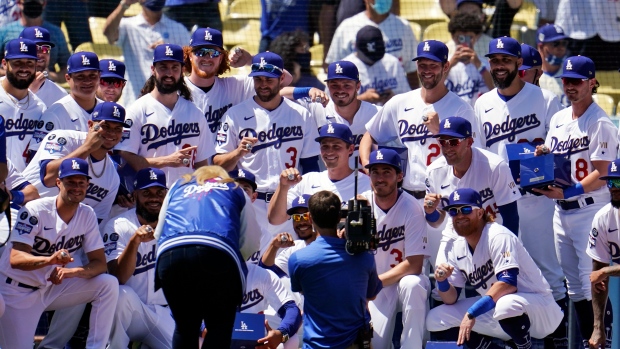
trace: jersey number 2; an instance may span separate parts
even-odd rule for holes
[[[438,144],[430,144],[429,147],[430,152],[427,157],[427,166],[431,164],[434,158],[440,155],[441,150]]]

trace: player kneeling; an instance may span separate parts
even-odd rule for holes
[[[548,283],[517,237],[506,228],[492,221],[491,217],[481,208],[482,200],[478,192],[469,188],[461,188],[452,193],[449,198],[449,204],[444,208],[452,218],[454,228],[459,236],[447,252],[447,262],[438,266],[435,272],[439,296],[445,304],[431,310],[427,317],[427,329],[432,332],[446,331],[459,327],[457,344],[466,344],[471,348],[495,348],[484,336],[491,336],[506,340],[512,339],[519,349],[531,348],[530,336],[537,338],[544,338],[555,330],[562,319],[562,311],[555,302]],[[467,284],[472,285],[481,296],[457,301],[460,291]]]

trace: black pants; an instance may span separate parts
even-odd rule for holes
[[[163,253],[158,260],[156,273],[176,323],[173,339],[173,349],[197,348],[201,321],[204,320],[207,328],[207,333],[202,348],[230,348],[235,315],[237,306],[241,303],[242,297],[241,282],[238,269],[233,258],[226,253],[212,247],[197,245],[188,245],[174,248]]]

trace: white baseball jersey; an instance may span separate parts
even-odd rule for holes
[[[103,248],[103,243],[100,236],[96,217],[92,208],[80,203],[76,213],[68,224],[63,221],[57,213],[56,204],[56,195],[28,202],[19,212],[17,221],[11,235],[11,245],[15,242],[23,243],[32,246],[31,254],[35,256],[49,256],[61,249],[67,249],[72,256],[81,250],[85,254]],[[11,253],[4,253],[0,259],[0,273],[17,281],[35,287],[45,287],[52,284],[46,280],[56,266],[52,265],[31,271],[25,271],[10,267],[9,259]]]
[[[419,201],[410,195],[400,191],[396,203],[386,212],[379,208],[373,199],[373,210],[376,221],[377,237],[379,238],[379,242],[375,259],[377,270],[379,275],[388,271],[410,256],[421,255],[428,257],[430,253],[427,249],[427,233],[426,224],[420,224],[424,219],[424,211]],[[365,197],[369,199],[374,197],[372,191],[368,191],[361,194]]]
[[[417,71],[417,64],[411,60],[416,57],[416,50],[418,43],[407,20],[390,13],[388,17],[382,22],[378,24],[375,23],[368,18],[365,12],[361,12],[358,14],[346,19],[339,25],[334,34],[333,39],[325,60],[328,64],[342,59],[355,51],[355,40],[358,31],[368,25],[375,26],[382,30],[385,47],[385,52],[393,55],[400,61],[405,71],[409,73]]]
[[[549,129],[549,123],[553,115],[562,108],[556,97],[543,93],[539,87],[526,82],[521,91],[507,101],[499,93],[497,88],[479,97],[474,108],[477,121],[484,128],[484,138],[486,142],[486,148],[494,153],[498,154],[507,160],[505,145],[514,143],[543,141]]]
[[[555,24],[563,28],[566,35],[575,40],[583,40],[591,38],[598,34],[604,41],[611,42],[615,42],[620,41],[620,22],[618,22],[618,14],[620,14],[620,3],[616,1],[598,1],[576,0],[560,0],[557,10]]]
[[[192,102],[180,97],[172,110],[160,103],[148,93],[133,103],[126,111],[126,123],[131,125],[128,136],[117,145],[115,149],[130,152],[146,158],[160,157],[169,155],[181,149],[193,146],[198,146],[192,157],[191,163],[186,166],[178,167],[168,167],[162,168],[166,175],[168,187],[184,175],[194,172],[194,164],[211,158],[214,153],[213,136],[208,130],[207,122],[204,116]]]
[[[437,112],[441,120],[454,116],[463,117],[471,123],[475,146],[481,147],[482,142],[480,129],[475,119],[471,106],[459,98],[456,94],[449,92],[440,100],[433,104],[427,105],[420,96],[421,89],[417,89],[410,92],[395,96],[387,102],[385,106],[366,124],[368,132],[379,145],[387,145],[395,141],[400,142],[408,148],[408,166],[403,183],[403,187],[408,190],[425,190],[426,167],[433,161],[442,156],[440,145],[428,130],[422,119],[428,112]]]
[[[496,275],[508,269],[517,268],[519,272],[517,279],[517,286],[520,293],[536,293],[544,295],[551,295],[551,289],[539,269],[516,236],[506,228],[497,223],[485,224],[480,238],[473,253],[464,237],[458,237],[448,252],[448,263],[455,268],[448,280],[455,287],[464,288],[466,284],[473,286],[480,295],[484,296],[491,287],[497,280]]]
[[[324,107],[319,103],[309,103],[303,100],[299,100],[300,104],[306,107],[310,112],[311,117],[313,118],[319,128],[328,123],[334,123],[345,124],[350,128],[355,140],[355,150],[349,160],[349,165],[351,168],[355,168],[355,158],[359,156],[359,145],[363,136],[366,131],[366,123],[382,108],[366,101],[361,101],[360,107],[353,118],[353,122],[350,124],[346,119],[339,115],[332,100]]]
[[[5,180],[5,185],[8,190],[15,190],[19,188],[22,189],[30,184],[25,178],[22,173],[16,170],[10,159],[7,159],[8,174]],[[0,213],[0,241],[6,241],[9,235],[11,227],[8,226],[8,221],[6,215]],[[11,218],[11,222],[13,226],[14,226],[17,219],[17,215],[19,207],[15,204],[11,204],[11,210],[10,208]],[[0,249],[0,254],[2,253]]]
[[[435,160],[427,169],[427,193],[442,194],[441,202],[438,208],[440,209],[448,205],[448,196],[458,188],[472,188],[480,193],[483,207],[487,213],[494,217],[498,224],[503,223],[498,207],[517,201],[521,196],[518,188],[514,181],[508,164],[499,156],[489,151],[472,147],[472,161],[468,170],[462,178],[454,176],[453,166],[447,164],[444,157]],[[443,235],[449,237],[456,238],[457,234],[453,229],[451,217],[446,216],[447,222]]]
[[[560,69],[554,74],[549,74],[544,71],[539,80],[539,84],[543,91],[548,91],[556,96],[563,107],[567,107],[571,104],[566,97],[563,88],[563,84],[559,76],[564,70]]]
[[[214,83],[209,91],[205,93],[202,89],[193,84],[188,77],[185,77],[185,81],[191,92],[193,102],[204,115],[211,133],[215,135],[221,119],[227,111],[233,106],[255,95],[253,78],[244,76],[234,76],[232,77],[215,77]]]
[[[124,284],[132,288],[144,304],[168,305],[162,290],[154,291],[154,284],[157,240],[152,241],[140,243],[137,254],[136,267],[134,272]],[[141,225],[138,220],[135,208],[125,212],[109,221],[105,226],[102,232],[106,258],[106,262],[118,259],[126,248],[132,236]]]
[[[256,176],[257,190],[261,192],[274,192],[279,183],[279,176],[284,169],[298,167],[299,159],[317,156],[320,153],[318,143],[314,141],[318,134],[316,125],[305,108],[285,98],[275,110],[269,111],[258,105],[252,97],[228,110],[221,124],[216,137],[216,153],[221,154],[230,152],[237,148],[241,139],[245,137],[255,137],[259,140],[253,146],[251,152],[240,159],[238,166],[251,172]]]
[[[43,102],[33,93],[29,91],[27,96],[18,102],[2,88],[0,90],[0,114],[4,120],[6,135],[6,141],[7,157],[19,171],[23,171],[26,166],[26,158],[28,145],[36,130],[42,123],[39,119],[46,108]],[[5,78],[4,76],[0,81],[0,84]]]
[[[312,172],[304,174],[301,181],[289,190],[287,196],[287,207],[291,207],[293,200],[298,197],[304,194],[313,194],[320,191],[326,190],[335,193],[341,200],[343,209],[347,209],[348,201],[354,198],[355,186],[355,171],[343,179],[335,182],[329,179],[327,171],[321,172]],[[358,176],[358,193],[362,193],[371,190],[370,178],[365,174],[360,172]]]
[[[479,96],[489,91],[489,90],[481,74],[473,63],[464,64],[463,62],[459,62],[451,67],[445,82],[448,89],[456,94],[462,99],[468,103],[473,107]],[[484,60],[481,60],[482,64],[488,68],[488,61]]]
[[[290,291],[287,290],[281,282],[279,277],[271,271],[247,262],[248,273],[246,281],[246,288],[240,308],[241,312],[246,313],[262,313],[270,306],[277,311],[281,308],[283,304],[289,301],[295,301]]]
[[[27,180],[36,187],[41,197],[48,197],[58,195],[59,190],[57,186],[49,187],[45,186],[42,182],[42,168],[41,163],[46,160],[54,160],[66,157],[81,146],[84,142],[87,136],[87,132],[83,132],[70,130],[56,130],[51,132],[46,136],[42,146],[23,173]],[[120,184],[120,180],[117,172],[115,164],[110,156],[107,154],[104,160],[94,162],[91,157],[89,164],[89,176],[92,177],[89,183],[83,203],[93,208],[96,214],[98,219],[103,220],[107,219],[116,196]]]
[[[343,60],[353,62],[358,69],[361,86],[357,94],[361,94],[370,89],[374,89],[380,94],[390,90],[395,94],[398,94],[410,91],[411,89],[407,80],[406,74],[402,66],[397,58],[390,54],[385,54],[382,59],[376,62],[372,66],[368,66],[357,57],[355,52],[343,58]]]
[[[297,251],[306,247],[307,245],[305,240],[298,239],[294,241],[294,246],[289,247],[284,249],[280,251],[276,257],[274,265],[276,266],[289,276],[288,262],[292,254]]]
[[[40,98],[47,107],[49,107],[54,103],[68,95],[67,91],[52,81],[48,79],[46,80],[36,93],[36,96]]]
[[[617,158],[618,150],[618,130],[604,111],[596,103],[592,103],[582,116],[574,120],[572,116],[573,108],[569,107],[557,112],[552,118],[545,143],[552,153],[566,156],[571,161],[571,178],[574,184],[578,183],[595,169],[591,161],[612,161]],[[605,185],[595,190],[569,199],[571,201],[593,196],[595,202],[607,201],[610,196]]]
[[[596,213],[594,217],[586,251],[591,258],[599,262],[607,264],[616,264],[620,263],[620,230],[620,212],[617,208],[613,207],[610,202]]]
[[[71,95],[67,95],[50,106],[41,116],[40,121],[29,146],[29,150],[37,152],[45,137],[48,133],[54,130],[63,130],[88,131],[88,121],[91,120],[91,113],[80,107]],[[102,100],[96,98],[96,104],[102,103]]]

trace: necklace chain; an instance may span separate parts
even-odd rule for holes
[[[91,158],[90,154],[87,159],[90,167],[92,171],[93,176],[94,176],[97,178],[101,178],[105,172],[105,171],[107,164],[107,154],[106,154],[103,161],[104,161],[103,168],[102,170],[98,175],[95,171]]]

